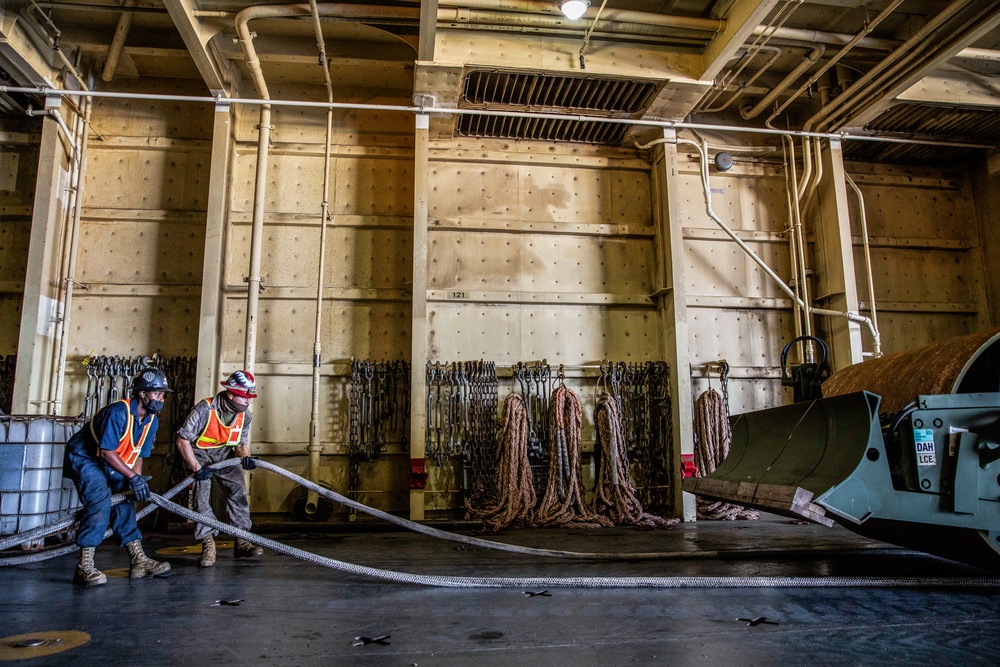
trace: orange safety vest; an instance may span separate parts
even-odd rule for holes
[[[143,447],[144,442],[150,428],[156,416],[152,417],[143,430],[137,443],[133,441],[133,430],[134,418],[130,408],[130,402],[127,398],[116,402],[126,404],[127,422],[124,434],[120,438],[118,446],[115,451],[122,460],[129,468],[133,467]],[[90,421],[90,431],[94,438],[98,443],[98,450],[100,447],[100,439],[94,430],[93,420]]]
[[[212,449],[225,446],[237,446],[241,436],[245,413],[237,413],[232,425],[226,426],[218,416],[218,412],[211,404],[212,398],[204,399],[209,404],[210,408],[208,421],[204,429],[199,436],[195,446],[201,449]]]

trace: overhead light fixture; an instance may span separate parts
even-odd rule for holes
[[[561,0],[560,5],[560,9],[565,16],[571,20],[576,20],[583,16],[590,4],[590,0]]]

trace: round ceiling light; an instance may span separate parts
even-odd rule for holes
[[[562,0],[560,7],[561,10],[564,15],[571,20],[579,19],[586,11],[590,4],[590,0]]]

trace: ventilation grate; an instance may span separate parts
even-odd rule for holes
[[[995,144],[1000,142],[1000,116],[994,109],[917,104],[897,104],[866,125],[864,129],[879,135],[934,140],[950,140],[974,143]],[[980,153],[980,149],[934,145],[850,141],[845,143],[844,157],[851,160],[876,161],[904,164],[954,164]]]
[[[618,114],[635,114],[646,108],[656,93],[656,85],[652,82],[580,76],[557,76],[540,73],[504,72],[493,70],[474,70],[467,75],[462,99],[470,106],[502,107],[524,110],[559,109]]]
[[[921,135],[925,137],[939,137],[958,138],[988,142],[1000,140],[1000,114],[994,109],[929,105],[898,104],[865,126],[867,130],[875,132],[886,132]]]
[[[462,115],[458,123],[457,132],[461,136],[484,138],[523,139],[545,141],[563,141],[599,144],[619,144],[629,128],[627,124],[565,119],[548,119],[507,117],[472,115]]]

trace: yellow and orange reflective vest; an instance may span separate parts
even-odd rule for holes
[[[130,408],[130,402],[127,398],[117,402],[126,404],[127,421],[125,430],[119,441],[119,444],[115,451],[122,460],[129,468],[133,467],[143,447],[144,442],[151,426],[155,420],[155,416],[147,423],[138,440],[134,442],[133,433],[134,417]],[[93,420],[90,421],[90,432],[99,444],[101,440],[94,431]]]
[[[199,449],[212,449],[225,446],[238,446],[245,418],[245,413],[238,413],[230,426],[226,426],[219,417],[218,412],[212,405],[212,398],[204,399],[210,406],[208,422],[195,443]]]

